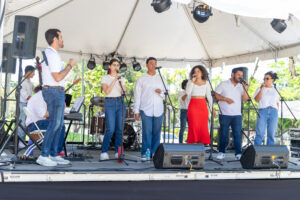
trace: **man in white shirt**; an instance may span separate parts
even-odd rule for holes
[[[156,150],[160,143],[161,131],[162,124],[163,120],[163,115],[164,109],[163,105],[164,89],[163,83],[159,75],[156,73],[155,68],[157,65],[157,60],[153,57],[149,57],[146,61],[146,66],[148,70],[144,75],[140,77],[136,83],[135,87],[134,96],[134,107],[135,119],[138,120],[142,119],[142,150],[141,152],[142,160],[146,160],[146,152],[149,148],[150,154],[154,154]]]
[[[229,128],[231,125],[234,140],[235,150],[235,155],[237,160],[239,160],[241,156],[241,137],[242,123],[241,104],[241,100],[247,101],[249,97],[243,87],[244,84],[245,89],[247,87],[243,82],[243,85],[240,82],[243,76],[243,68],[235,68],[232,70],[231,79],[221,82],[217,87],[215,91],[216,93],[216,97],[219,102],[220,110],[219,118],[220,124],[220,136],[219,153],[216,159],[222,160],[225,156],[225,150],[226,150]]]
[[[60,56],[57,51],[64,46],[61,31],[57,29],[50,29],[46,31],[45,36],[47,42],[50,46],[45,50],[45,54],[47,58],[48,63],[44,62],[42,65],[42,75],[43,85],[42,94],[44,99],[47,104],[49,115],[49,119],[50,121],[46,132],[44,138],[41,155],[39,157],[36,162],[43,166],[55,166],[58,164],[69,164],[70,162],[64,159],[58,155],[58,146],[59,140],[61,136],[62,130],[64,126],[64,115],[65,95],[64,88],[65,82],[65,78],[72,68],[72,67],[76,65],[76,61],[74,59],[70,59],[65,69]]]
[[[29,132],[32,132],[37,129],[36,124],[39,128],[41,130],[47,130],[50,121],[49,120],[49,114],[47,110],[47,105],[43,98],[42,93],[42,88],[41,86],[37,86],[34,90],[35,94],[30,98],[27,104],[27,110],[28,108],[30,114],[26,119],[26,126]],[[57,147],[58,148],[57,152],[62,152],[65,133],[65,125],[61,130],[60,138],[59,143]],[[34,124],[35,121],[36,125]]]
[[[24,79],[25,79],[21,85],[20,96],[20,102],[19,106],[20,108],[20,112],[19,119],[21,120],[21,124],[25,127],[25,124],[26,116],[23,110],[24,107],[26,107],[28,101],[32,95],[32,94],[34,87],[34,86],[31,81],[35,74],[35,69],[33,66],[29,65],[25,67],[25,72]],[[24,132],[21,128],[18,128],[18,134],[23,141],[25,141],[25,136],[26,136]]]

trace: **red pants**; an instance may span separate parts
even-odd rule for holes
[[[188,109],[188,132],[187,143],[195,143],[210,144],[210,137],[208,129],[208,118],[209,114],[207,106],[206,101],[205,99],[193,99],[193,97],[190,101]]]

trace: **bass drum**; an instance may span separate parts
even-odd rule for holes
[[[126,123],[124,124],[123,139],[123,143],[124,149],[129,149],[134,143],[136,138],[136,134],[132,126]],[[115,147],[115,132],[112,137],[110,145],[111,147]]]

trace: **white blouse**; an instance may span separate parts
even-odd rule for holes
[[[210,109],[212,107],[212,103],[211,88],[207,80],[205,84],[199,86],[199,85],[194,84],[190,79],[187,84],[186,91],[189,97],[194,96],[205,96],[207,98],[209,105]]]
[[[117,80],[110,93],[105,95],[107,96],[105,97],[120,97],[122,93],[122,89],[120,86],[119,80]],[[102,77],[101,84],[105,84],[109,87],[110,84],[114,81],[115,77],[110,75],[106,75]],[[121,80],[123,87],[124,87],[125,83],[124,84],[124,80],[122,77]],[[124,89],[126,88],[123,88]]]
[[[261,109],[269,107],[274,107],[272,108],[278,109],[277,103],[278,105],[279,101],[279,95],[274,87],[269,88],[265,87],[262,93],[261,99],[260,99],[259,103],[258,108]],[[258,87],[254,95],[254,99],[262,88]]]

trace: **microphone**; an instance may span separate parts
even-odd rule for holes
[[[45,51],[42,51],[43,60],[48,67],[48,61],[46,56]]]
[[[121,76],[120,76],[116,79],[120,80],[121,78]],[[119,70],[116,70],[117,73],[119,73]]]
[[[155,67],[156,71],[158,68],[158,70],[162,68],[162,66]]]
[[[243,79],[241,77],[240,82],[242,85],[243,83],[247,86],[248,86],[247,82]]]

